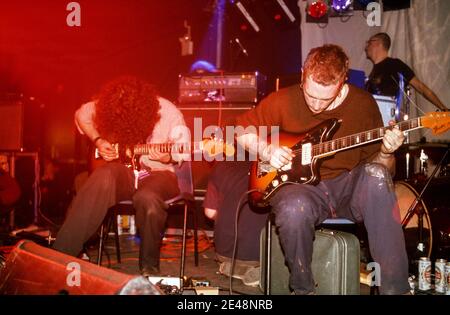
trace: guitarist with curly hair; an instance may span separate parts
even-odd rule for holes
[[[107,83],[93,100],[81,106],[75,113],[75,122],[80,133],[86,135],[95,146],[100,157],[107,162],[94,170],[73,200],[64,223],[59,231],[53,249],[75,256],[79,255],[85,242],[96,232],[104,219],[108,209],[119,201],[132,199],[136,214],[136,224],[141,236],[139,263],[140,270],[143,275],[158,274],[161,234],[164,230],[167,214],[165,201],[176,196],[179,192],[178,184],[174,169],[174,163],[185,158],[183,153],[174,153],[151,147],[140,158],[139,163],[143,169],[147,171],[147,176],[140,180],[136,191],[133,170],[122,163],[120,157],[122,152],[112,145],[117,143],[126,148],[143,143],[183,143],[190,142],[190,136],[181,113],[174,104],[158,95],[153,86],[135,77],[125,76]]]

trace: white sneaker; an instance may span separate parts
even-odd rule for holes
[[[243,279],[244,276],[248,269],[249,268],[244,268],[238,265],[235,265],[234,267],[233,274],[233,278],[239,279]],[[219,272],[224,275],[230,277],[231,271],[231,263],[227,261],[223,262],[222,262],[219,267]]]
[[[251,267],[253,268],[249,268],[242,278],[242,282],[247,286],[255,287],[259,285],[260,281],[260,267]]]
[[[85,253],[83,253],[81,258],[80,259],[84,260],[89,262],[90,261],[90,257]]]

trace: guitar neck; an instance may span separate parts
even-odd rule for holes
[[[137,155],[147,155],[150,151],[155,149],[162,153],[188,153],[200,151],[203,149],[203,142],[193,142],[191,143],[161,143],[139,144],[134,146],[133,153]]]
[[[320,143],[313,146],[312,151],[312,155],[316,157],[332,154],[336,152],[359,146],[380,140],[382,139],[386,132],[386,130],[392,129],[392,126],[386,126],[359,133],[354,134],[336,139]],[[395,126],[398,126],[401,131],[405,132],[421,128],[423,127],[421,121],[422,117],[412,119],[408,120],[397,123]]]

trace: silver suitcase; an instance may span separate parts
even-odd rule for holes
[[[360,246],[358,238],[353,234],[344,232],[325,229],[316,230],[313,252],[312,268],[314,280],[316,284],[316,294],[323,295],[360,295],[360,276],[359,272],[360,262]],[[284,256],[275,227],[273,227],[272,232],[270,293],[279,295],[286,294],[290,294],[289,283],[289,272],[288,268],[285,264]],[[261,276],[260,287],[264,292],[264,284],[266,241],[265,227],[261,233],[260,244],[261,252]]]

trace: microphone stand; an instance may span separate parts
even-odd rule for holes
[[[238,61],[241,56],[245,56],[248,57],[248,55],[247,51],[242,45],[239,41],[234,40],[230,40],[229,42],[230,46],[231,68],[230,72],[234,72]],[[238,49],[238,52],[236,53],[233,52],[234,49],[233,48],[234,44],[236,44]]]

